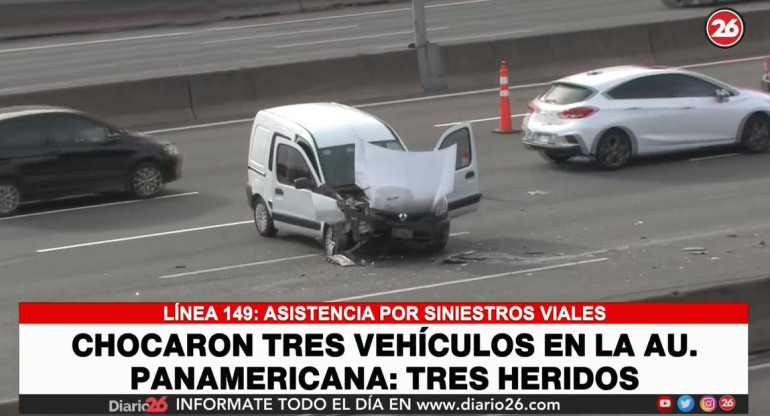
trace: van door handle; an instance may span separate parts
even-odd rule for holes
[[[473,171],[469,171],[471,172],[466,173],[465,177],[466,179],[470,179],[475,177],[475,172]]]
[[[284,193],[281,188],[276,188],[275,190],[275,194],[278,195],[282,195],[280,196],[284,195]]]

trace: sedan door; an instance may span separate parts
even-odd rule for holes
[[[130,154],[130,149],[121,147],[117,141],[111,138],[112,133],[110,128],[94,120],[73,114],[61,114],[51,118],[49,137],[52,145],[56,147],[60,155],[59,169],[61,174],[69,177],[72,182],[73,187],[82,192],[92,192],[109,189],[115,189],[117,185],[122,185],[125,178],[125,163]]]
[[[480,189],[480,178],[478,166],[478,157],[471,127],[469,123],[461,123],[452,127],[443,133],[434,150],[444,149],[453,146],[457,146],[454,185],[453,191],[447,196],[449,216],[453,218],[477,211],[482,195]]]
[[[274,153],[275,169],[271,179],[272,187],[272,215],[276,228],[299,234],[315,237],[321,233],[321,224],[316,217],[313,194],[311,190],[319,185],[319,180],[313,171],[310,163],[300,147],[288,139],[276,134],[275,139]],[[298,179],[303,179],[310,182],[310,189],[298,189],[296,185]]]
[[[0,126],[0,163],[3,167],[0,173],[17,179],[22,187],[26,198],[31,199],[66,193],[68,180],[57,174],[59,159],[59,154],[47,144],[47,130],[45,117],[31,116],[23,118],[7,121]]]

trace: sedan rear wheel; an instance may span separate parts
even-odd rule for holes
[[[746,151],[752,153],[757,153],[764,152],[770,149],[770,118],[761,114],[755,114],[748,119],[744,127],[741,137],[741,144]]]
[[[632,148],[630,140],[626,134],[619,130],[611,130],[603,135],[597,147],[596,156],[597,163],[602,167],[609,170],[615,170],[621,168],[627,164],[632,154]]]
[[[21,203],[21,194],[19,189],[13,183],[6,181],[0,181],[0,217],[9,216],[16,212]]]

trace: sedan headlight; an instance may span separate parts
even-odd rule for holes
[[[434,209],[434,213],[436,216],[440,216],[446,214],[448,210],[448,202],[446,197],[444,197],[439,200]]]
[[[179,152],[178,153],[178,149],[174,144],[166,143],[168,144],[164,144],[163,148],[165,153],[169,156],[177,156]]]

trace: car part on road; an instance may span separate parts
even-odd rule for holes
[[[163,174],[160,168],[156,163],[150,162],[144,162],[135,167],[130,176],[130,188],[133,195],[139,198],[144,199],[150,198],[157,195],[162,191],[164,182]]]
[[[612,129],[603,135],[597,147],[596,156],[596,160],[599,165],[605,169],[612,170],[619,169],[626,165],[632,154],[632,146],[627,134],[618,129]]]
[[[337,255],[328,256],[327,259],[330,262],[342,267],[347,267],[356,266],[356,263],[347,257],[341,254],[337,254]]]
[[[766,114],[753,114],[746,122],[741,137],[741,144],[746,151],[750,153],[758,153],[770,150],[770,119]]]
[[[255,225],[260,235],[267,237],[273,237],[278,233],[274,226],[273,220],[267,206],[262,198],[257,197],[256,203],[253,204],[253,214]]]
[[[0,181],[0,217],[3,217],[11,215],[16,212],[21,203],[21,192],[15,184],[9,181]]]

